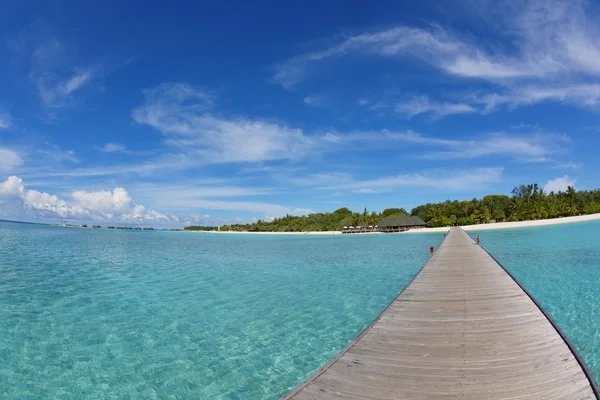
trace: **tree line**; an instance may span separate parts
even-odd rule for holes
[[[215,226],[187,226],[183,228],[185,229],[183,230],[198,231],[215,231],[219,228]]]
[[[571,185],[564,191],[546,193],[538,184],[516,186],[511,192],[512,196],[491,194],[480,199],[464,200],[447,200],[443,202],[420,205],[412,209],[410,214],[421,218],[431,227],[480,224],[492,222],[517,221],[555,218],[587,214],[600,213],[600,189],[591,191],[576,191]],[[367,223],[374,226],[379,224],[381,220],[394,217],[407,212],[402,208],[387,208],[380,213],[367,211],[366,207],[362,213],[352,211],[344,207],[330,213],[315,213],[304,216],[287,216],[269,221],[259,220],[253,223],[228,225],[220,227],[221,231],[280,232],[334,231],[340,230],[345,226],[355,226],[361,223]],[[216,227],[195,227],[185,227],[186,230],[216,230]]]

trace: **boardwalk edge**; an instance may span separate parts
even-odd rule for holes
[[[597,399],[600,400],[600,389],[596,380],[584,360],[575,346],[550,315],[535,298],[519,281],[509,270],[484,247],[480,246],[506,273],[521,289],[532,301],[553,327],[562,339],[569,349],[582,369],[590,384],[593,392]]]
[[[391,302],[386,306],[384,310],[379,313],[372,322],[368,325],[349,343],[331,359],[305,380],[283,396],[278,399],[280,400],[287,400],[293,397],[326,371],[329,367],[342,357],[346,353],[378,322],[385,313],[396,301],[413,282],[421,272],[428,264],[432,257],[435,257],[437,253],[433,253],[435,254],[424,264],[407,284]],[[442,246],[445,241],[447,236],[445,234],[444,238],[438,247],[438,249]]]

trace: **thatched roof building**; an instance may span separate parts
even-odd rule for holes
[[[417,216],[410,216],[407,214],[401,214],[401,215],[381,221],[379,225],[379,230],[383,232],[396,232],[405,231],[409,229],[418,228],[423,228],[428,226],[422,219]]]

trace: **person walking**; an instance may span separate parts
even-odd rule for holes
[[[480,235],[478,234],[476,239],[477,245],[480,245],[481,241]]]

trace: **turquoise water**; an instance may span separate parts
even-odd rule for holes
[[[0,398],[105,399],[199,398],[208,399],[275,399],[311,374],[355,337],[396,295],[428,259],[428,246],[442,242],[442,234],[342,237],[217,235],[183,232],[158,232],[76,229],[0,222]]]
[[[580,223],[530,228],[476,232],[469,232],[473,237],[480,233],[482,238],[482,245],[501,262],[540,303],[558,324],[578,350],[598,382],[600,382],[600,222],[584,222]]]

